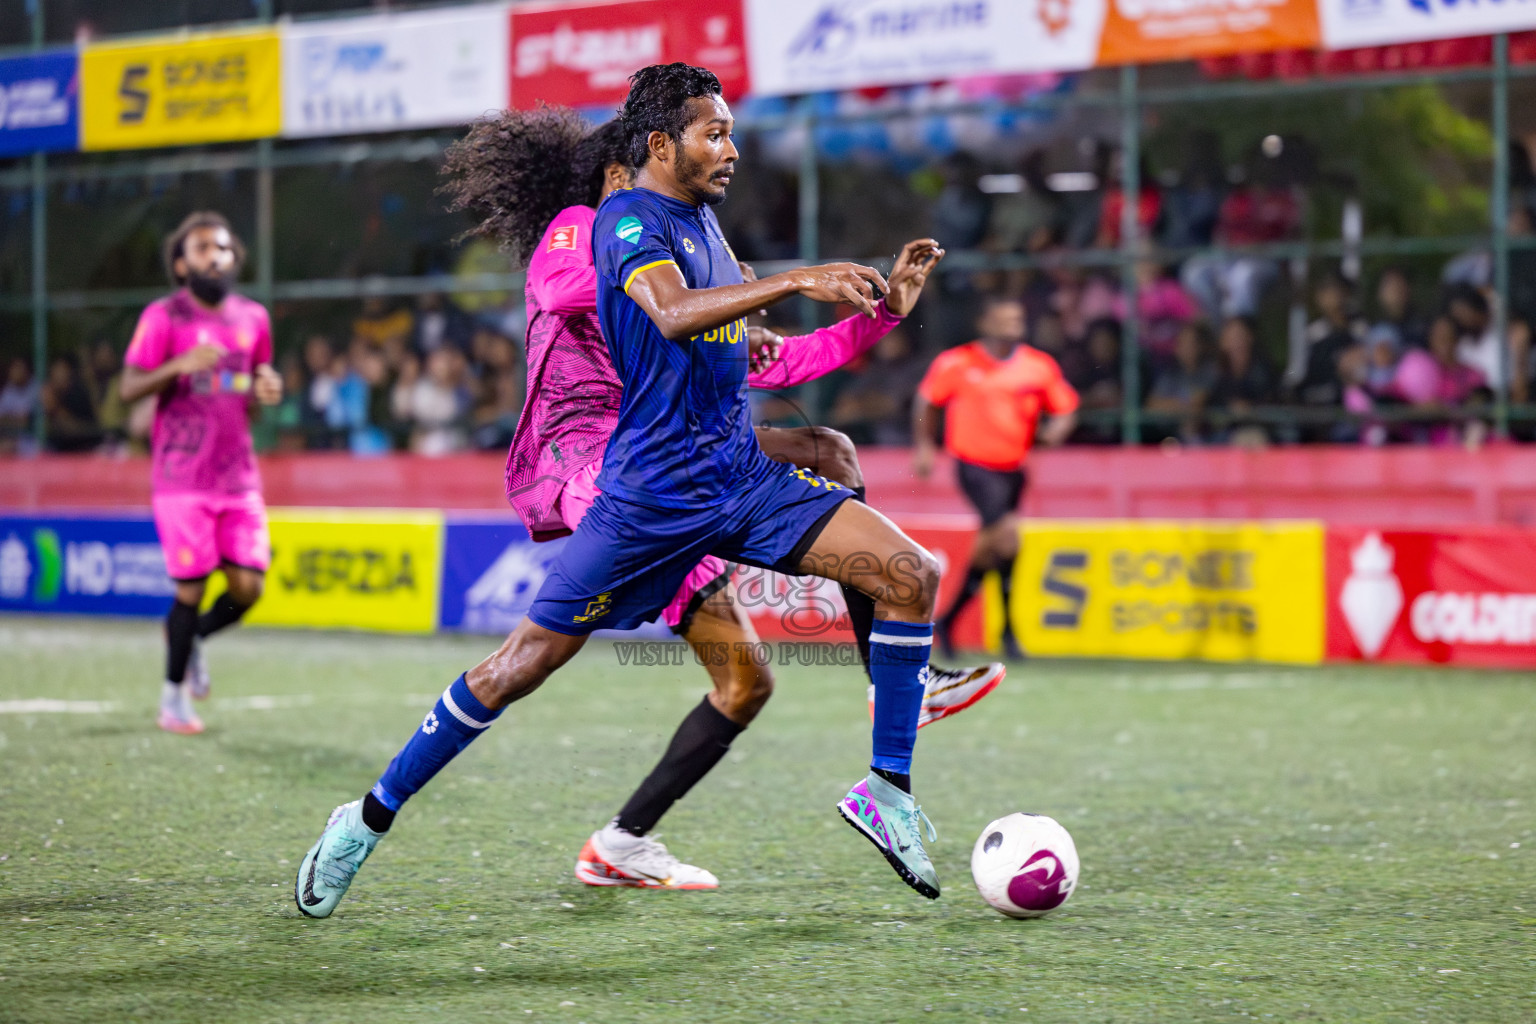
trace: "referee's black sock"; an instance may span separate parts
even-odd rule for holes
[[[661,760],[626,803],[616,819],[618,828],[636,835],[643,835],[653,828],[663,815],[715,766],[728,750],[733,740],[745,728],[725,717],[706,697],[681,723]]]
[[[956,619],[980,589],[987,571],[974,566],[970,566],[953,603],[950,608],[941,619],[945,629],[952,629]]]
[[[165,620],[167,644],[167,657],[166,680],[178,684],[184,681],[197,627],[198,617],[197,606],[174,600]]]
[[[197,621],[196,633],[199,638],[204,638],[238,621],[248,611],[250,606],[236,603],[227,592],[218,597],[210,609],[199,617]]]
[[[847,610],[851,630],[854,633],[861,661],[868,676],[869,670],[869,646],[875,613],[875,600],[863,592],[849,585],[843,584],[840,586]],[[867,502],[867,492],[864,485],[853,489],[855,497],[862,502]]]

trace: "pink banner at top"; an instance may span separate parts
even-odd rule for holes
[[[741,0],[621,0],[617,2],[514,7],[511,19],[511,103],[525,109],[540,101],[567,106],[617,105],[627,94],[629,76],[646,65],[679,61],[711,69],[720,79],[727,99],[743,95],[748,89],[746,50]]]

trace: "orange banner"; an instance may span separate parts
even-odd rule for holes
[[[1190,59],[1234,53],[1291,48],[1315,48],[1322,44],[1316,0],[1108,0],[1099,54],[1099,64],[1146,63]]]

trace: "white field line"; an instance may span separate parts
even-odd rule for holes
[[[101,714],[118,711],[122,705],[114,701],[94,701],[90,700],[70,701],[54,699],[38,698],[24,700],[0,701],[0,714]]]
[[[123,704],[117,701],[34,699],[0,701],[0,715],[59,714],[106,714],[122,710]],[[281,710],[309,706],[315,701],[311,695],[264,696],[260,695],[214,699],[213,704],[219,711],[254,711]]]

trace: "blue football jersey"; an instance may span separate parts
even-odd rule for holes
[[[689,339],[669,340],[625,291],[636,275],[661,264],[676,264],[690,288],[699,289],[742,283],[743,278],[713,212],[639,187],[612,193],[599,208],[592,233],[598,279],[597,307],[601,329],[623,389],[617,425],[609,441],[597,486],[616,497],[651,506],[690,508],[714,502],[732,483],[757,470],[764,458],[754,436],[746,391],[748,348],[745,318]]]

